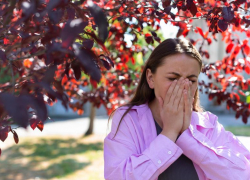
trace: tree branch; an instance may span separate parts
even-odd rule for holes
[[[45,50],[41,50],[43,51],[40,51],[37,53],[29,55],[29,56],[17,58],[18,59],[10,59],[10,61],[13,61],[11,62],[16,61],[17,61],[31,58],[35,56],[38,56],[43,54],[47,51]]]

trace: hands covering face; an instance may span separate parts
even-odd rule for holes
[[[170,86],[164,98],[158,97],[157,98],[159,102],[160,106],[160,113],[161,119],[163,123],[163,132],[164,132],[172,137],[182,133],[184,131],[189,127],[191,119],[192,108],[193,98],[191,92],[191,87],[192,83],[188,79],[184,79],[182,76],[179,80],[175,80]]]

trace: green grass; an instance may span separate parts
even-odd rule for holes
[[[250,136],[250,126],[248,125],[244,126],[229,126],[224,128],[228,131],[231,131],[234,135],[239,136]]]
[[[90,137],[77,139],[73,138],[52,137],[40,138],[35,137],[33,138],[20,139],[20,144],[12,146],[2,152],[2,156],[0,158],[0,168],[1,180],[8,180],[13,179],[17,180],[22,179],[33,179],[38,176],[41,179],[79,179],[80,175],[84,177],[80,179],[92,180],[103,179],[103,167],[101,166],[103,163],[103,145],[102,138],[92,141],[84,141],[86,140],[90,140]]]

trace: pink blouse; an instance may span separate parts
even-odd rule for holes
[[[113,117],[111,131],[104,140],[104,176],[106,180],[156,180],[161,173],[180,157],[182,153],[192,160],[200,180],[250,180],[250,153],[238,139],[230,132],[224,130],[223,126],[217,121],[218,117],[210,112],[192,112],[191,123],[188,129],[183,132],[175,143],[165,136],[161,134],[157,135],[153,117],[150,109],[147,104],[138,106],[134,106],[124,118],[121,122],[120,126],[115,138],[113,138],[121,118],[127,107],[120,107],[115,113]]]

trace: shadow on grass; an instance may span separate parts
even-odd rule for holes
[[[14,145],[6,150],[2,151],[2,156],[0,160],[0,169],[1,179],[16,179],[14,180],[23,179],[28,179],[38,177],[42,179],[54,178],[63,177],[76,171],[84,168],[91,164],[94,159],[100,156],[96,157],[94,152],[103,150],[103,143],[100,142],[94,143],[85,144],[81,142],[78,142],[78,139],[71,138],[67,139],[53,138],[41,138],[38,142],[32,143],[31,139],[22,143],[18,145]],[[77,154],[79,158],[80,157],[87,156],[87,162],[80,162],[73,156]],[[41,163],[47,163],[47,167],[41,166]]]
[[[15,158],[26,156],[27,157],[39,157],[45,160],[47,159],[51,160],[51,158],[56,158],[60,156],[64,156],[70,154],[78,154],[85,153],[88,151],[92,151],[103,150],[103,143],[99,142],[98,143],[86,144],[77,142],[76,143],[77,139],[71,138],[66,140],[60,139],[43,139],[41,138],[39,143],[25,142],[19,145],[15,145],[11,147],[5,152],[2,153],[10,154],[8,153],[12,151],[12,155],[9,157],[10,159]],[[31,151],[33,152],[29,154],[23,153],[26,151],[24,150]]]

